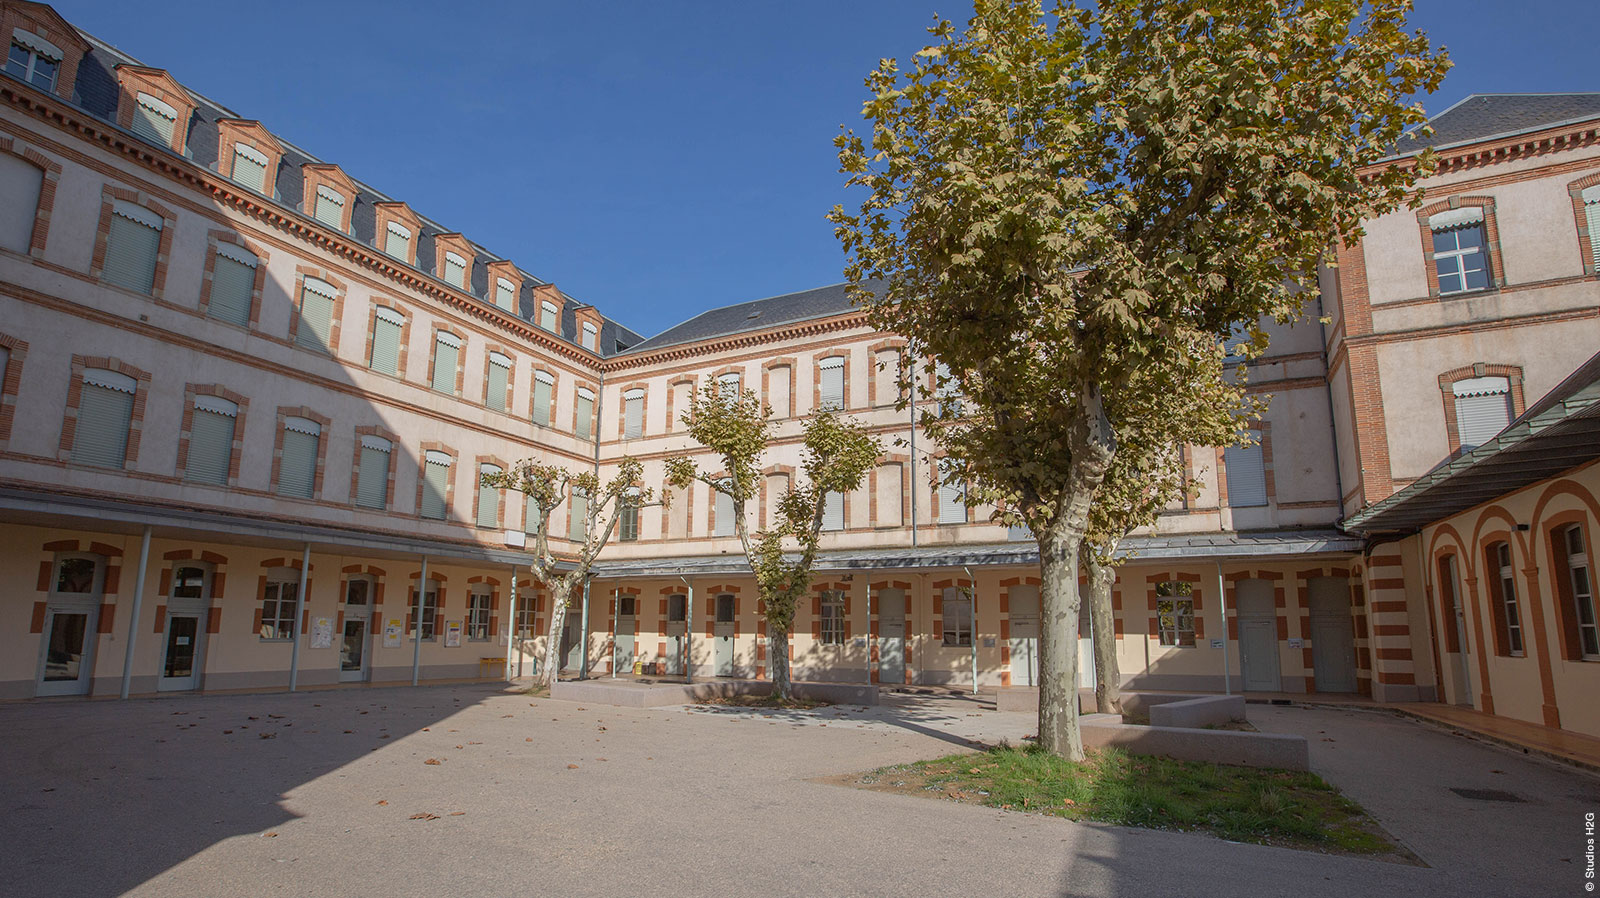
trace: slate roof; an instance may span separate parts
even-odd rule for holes
[[[639,352],[763,329],[841,314],[852,310],[854,306],[846,293],[846,285],[842,283],[726,306],[701,313],[632,347],[629,352]]]
[[[80,31],[92,47],[80,64],[73,101],[82,110],[114,127],[119,96],[115,67],[120,64],[146,65],[107,43]],[[219,151],[218,119],[246,119],[250,118],[185,87],[197,105],[188,127],[186,156],[193,163],[217,172]],[[301,164],[326,162],[278,135],[273,135],[286,149],[276,174],[276,195],[271,199],[306,216]],[[399,201],[357,180],[357,196],[352,200],[351,236],[378,250],[375,204]],[[435,242],[436,235],[457,232],[418,214],[424,223],[416,241],[417,257],[416,270],[437,278]],[[603,316],[598,348],[602,356],[610,356],[642,340],[641,335]],[[475,254],[469,293],[490,306],[487,264],[504,258],[473,243]],[[540,304],[532,289],[545,282],[529,274],[518,301],[517,315],[531,323],[537,322]],[[584,304],[568,296],[561,317],[561,335],[567,342],[578,344],[577,326],[572,312]],[[120,130],[141,142],[145,138],[125,129]]]
[[[1411,132],[1396,144],[1394,155],[1405,155],[1430,147],[1444,147],[1600,117],[1600,92],[1579,93],[1515,94],[1472,94],[1428,120],[1434,132],[1426,137]]]

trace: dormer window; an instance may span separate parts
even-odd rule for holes
[[[336,229],[342,230],[344,211],[347,200],[342,193],[326,185],[317,185],[315,195],[313,217],[320,222]]]
[[[399,222],[389,221],[386,226],[384,241],[384,252],[391,256],[404,260],[410,260],[412,232]]]
[[[506,310],[512,310],[515,302],[516,289],[513,283],[505,278],[496,278],[495,303],[499,308]]]
[[[243,143],[235,143],[234,148],[235,157],[233,161],[232,178],[235,182],[259,193],[265,193],[267,169],[270,161],[266,155]]]
[[[598,330],[595,324],[591,322],[584,322],[582,326],[582,334],[581,345],[586,349],[590,351],[596,351]]]
[[[131,128],[135,133],[163,146],[172,146],[178,119],[178,112],[170,105],[158,98],[146,93],[141,92],[136,95],[136,101]]]
[[[558,329],[559,311],[554,303],[546,301],[541,303],[540,327],[550,331],[554,332]]]
[[[468,264],[466,259],[453,252],[446,252],[443,271],[443,278],[448,284],[464,290],[466,273]]]
[[[47,92],[54,92],[64,55],[62,50],[39,36],[19,28],[14,30],[6,67],[7,73],[36,87]]]

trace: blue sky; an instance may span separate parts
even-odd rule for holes
[[[164,0],[160,16],[143,3],[59,0],[52,4],[70,21],[309,151],[523,267],[647,336],[707,308],[841,281],[842,253],[823,214],[836,202],[847,201],[831,143],[840,124],[858,124],[863,78],[881,56],[906,57],[925,44],[933,13],[966,16],[955,4],[893,0],[774,2],[768,0],[575,3],[274,2],[264,17],[260,5]],[[1427,107],[1436,112],[1474,92],[1600,91],[1592,48],[1600,11],[1592,0],[1418,0],[1412,23],[1449,48],[1457,66]]]

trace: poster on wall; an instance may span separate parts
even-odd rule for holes
[[[445,647],[459,647],[461,643],[463,625],[463,621],[450,621],[446,623],[445,642]]]
[[[388,648],[397,648],[401,645],[403,630],[403,619],[389,619],[384,626],[383,635],[383,647]]]
[[[314,649],[332,648],[332,641],[333,621],[327,617],[317,617],[312,620],[310,647]]]

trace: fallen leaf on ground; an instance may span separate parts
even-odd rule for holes
[[[526,739],[525,737],[525,742],[533,742],[533,740],[531,737],[527,737]]]
[[[450,812],[448,816],[460,816],[465,815],[466,812],[462,811],[456,811],[454,812]]]
[[[424,760],[424,764],[427,765],[437,766],[441,763],[438,759],[431,758]]]
[[[573,764],[568,764],[567,767],[569,769],[579,769],[579,765]]]
[[[387,806],[388,802],[385,800],[380,800],[375,803],[380,806]]]
[[[427,813],[412,814],[409,819],[414,820],[430,820],[439,819],[438,815]]]
[[[262,838],[276,838],[279,834],[276,832],[267,832],[262,834]]]

